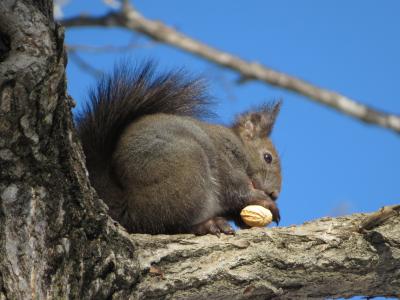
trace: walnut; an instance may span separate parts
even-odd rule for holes
[[[248,226],[255,227],[262,227],[267,225],[272,222],[272,215],[271,211],[267,209],[262,206],[256,205],[249,205],[242,209],[241,213],[240,214],[242,219]]]

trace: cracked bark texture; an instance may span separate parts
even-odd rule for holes
[[[161,298],[182,299],[319,299],[342,297],[350,297],[354,295],[400,297],[400,220],[398,215],[393,217],[388,223],[374,230],[362,234],[357,231],[358,226],[365,216],[361,214],[337,218],[324,218],[298,226],[267,229],[240,230],[235,237],[227,236],[219,238],[213,236],[195,237],[189,235],[148,237],[139,235],[135,236],[142,272],[142,278],[134,294],[139,299],[157,299]]]
[[[1,0],[0,5],[0,34],[1,38],[0,57],[0,196],[0,299],[90,298],[103,299],[129,291],[137,279],[138,267],[132,244],[125,233],[109,221],[105,208],[91,190],[82,159],[83,155],[75,137],[70,108],[72,102],[66,94],[65,68],[66,58],[63,43],[63,29],[52,20],[52,1],[23,1]]]
[[[2,0],[0,6],[0,299],[252,299],[349,297],[354,295],[377,296],[400,296],[400,250],[399,215],[395,212],[385,213],[384,221],[363,222],[363,215],[355,215],[343,218],[317,220],[302,226],[241,231],[233,237],[178,235],[169,236],[129,235],[107,216],[107,208],[97,197],[89,184],[82,153],[74,131],[71,113],[72,101],[66,93],[65,67],[66,59],[63,43],[63,31],[52,19],[52,1]],[[359,224],[369,224],[361,229]]]

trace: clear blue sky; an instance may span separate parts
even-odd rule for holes
[[[275,69],[297,76],[318,86],[333,90],[372,106],[400,115],[400,1],[388,0],[382,2],[361,0],[345,1],[304,1],[252,1],[234,0],[173,1],[137,0],[134,5],[148,18],[160,20],[190,36],[216,48],[229,52],[251,61],[257,61]],[[109,45],[125,45],[134,39],[142,46],[122,55],[140,61],[146,58],[156,58],[162,71],[172,67],[183,67],[195,74],[202,74],[210,82],[210,91],[215,97],[219,104],[216,110],[220,117],[215,122],[228,123],[233,119],[234,115],[256,104],[270,99],[283,98],[284,104],[273,134],[273,138],[281,155],[283,170],[283,189],[278,202],[281,210],[283,225],[298,224],[315,218],[345,213],[374,211],[382,206],[400,202],[400,136],[383,129],[366,125],[308,100],[298,95],[258,83],[235,84],[236,75],[195,57],[169,47],[152,43],[146,39],[123,30],[98,28],[66,30],[66,44]],[[77,110],[86,98],[87,90],[94,82],[94,78],[85,73],[71,60],[67,68],[69,92],[78,103]],[[100,14],[108,9],[99,1],[91,0],[81,1],[73,0],[64,9],[65,17],[79,13]],[[105,54],[81,53],[82,57],[97,68],[108,71],[121,55],[119,53]]]

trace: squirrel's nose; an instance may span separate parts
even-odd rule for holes
[[[269,195],[271,199],[275,201],[278,197],[279,196],[279,192],[275,190],[276,191],[271,192]]]

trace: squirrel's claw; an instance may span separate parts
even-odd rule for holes
[[[276,202],[268,198],[264,198],[264,199],[251,199],[247,205],[259,205],[264,207],[270,210],[272,214],[273,218],[273,221],[278,225],[281,219],[279,210],[277,206]]]
[[[224,217],[215,217],[214,220],[215,224],[217,225],[221,232],[227,235],[235,235],[235,231],[234,230],[229,223]]]
[[[220,237],[221,233],[223,233],[229,235],[233,235],[236,233],[235,232],[231,226],[225,218],[221,217],[214,217],[203,222],[195,225],[191,227],[190,233],[192,233],[196,235],[201,235],[212,234],[217,236]]]

